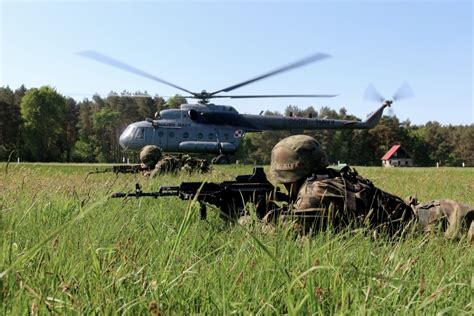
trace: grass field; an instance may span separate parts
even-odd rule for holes
[[[447,241],[440,235],[425,236],[414,232],[398,242],[381,237],[373,241],[371,234],[362,230],[320,234],[310,237],[299,237],[282,228],[272,233],[262,231],[260,223],[247,227],[223,222],[211,208],[207,221],[198,220],[197,207],[173,197],[158,199],[107,199],[111,192],[132,190],[135,182],[140,182],[145,190],[155,190],[161,185],[193,180],[220,181],[251,172],[251,166],[218,166],[211,175],[170,175],[151,180],[138,175],[95,174],[86,178],[86,173],[97,166],[34,164],[0,164],[0,314],[24,315],[28,313],[68,313],[186,314],[193,313],[224,314],[238,313],[243,314],[381,314],[473,314],[474,274],[474,252],[465,239]],[[362,175],[371,179],[381,188],[404,197],[416,192],[420,200],[448,197],[474,205],[474,169],[438,168],[387,169],[357,168]]]

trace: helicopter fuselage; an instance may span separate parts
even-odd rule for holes
[[[183,104],[180,109],[175,109],[161,110],[158,120],[153,120],[149,119],[131,124],[127,127],[120,137],[119,142],[122,147],[127,149],[138,150],[147,145],[156,145],[166,152],[212,153],[232,154],[237,150],[245,131],[240,127],[217,124],[210,124],[202,121],[201,119],[191,118],[189,113],[203,113],[209,111],[209,105],[197,105]],[[234,107],[227,106],[214,106],[211,111],[220,113],[231,112],[238,114]]]
[[[150,119],[130,124],[120,136],[119,143],[125,149],[139,150],[146,145],[156,145],[166,152],[210,153],[219,154],[233,154],[239,146],[246,132],[260,132],[266,130],[302,130],[325,129],[361,129],[373,127],[381,117],[384,108],[389,105],[384,104],[365,121],[355,121],[315,118],[309,118],[286,116],[240,114],[233,106],[209,104],[205,105],[199,104],[184,104],[178,109],[172,109],[162,110],[157,120]]]

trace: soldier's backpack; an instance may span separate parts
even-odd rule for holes
[[[356,170],[346,166],[338,172],[327,168],[322,174],[313,174],[303,185],[300,190],[291,215],[296,217],[298,221],[304,222],[304,227],[318,226],[325,227],[329,224],[336,228],[345,227],[349,225],[365,225],[375,228],[382,228],[390,234],[395,234],[400,231],[402,226],[413,218],[413,210],[402,199],[378,188],[369,180],[359,175]]]

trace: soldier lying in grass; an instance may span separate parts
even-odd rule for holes
[[[148,170],[143,174],[153,177],[165,173],[175,173],[180,171],[184,171],[190,174],[194,172],[206,173],[211,170],[209,163],[204,159],[199,159],[186,154],[177,156],[169,155],[162,156],[159,147],[152,145],[146,145],[140,153],[140,158],[142,165]]]
[[[369,180],[362,177],[353,169],[346,167],[339,171],[329,168],[325,153],[318,143],[314,138],[303,135],[295,135],[282,140],[273,147],[271,158],[271,174],[274,180],[285,185],[293,202],[289,207],[279,209],[269,212],[264,219],[265,222],[273,222],[278,218],[285,222],[291,221],[299,231],[306,232],[313,230],[323,229],[329,225],[337,229],[351,225],[362,225],[374,228],[392,235],[400,235],[410,222],[418,222],[425,230],[446,218],[447,230],[451,236],[464,225],[470,226],[469,239],[473,238],[473,221],[474,212],[473,208],[451,201],[443,200],[420,204],[414,201],[408,203],[396,196],[378,188]]]

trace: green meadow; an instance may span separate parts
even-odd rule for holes
[[[176,185],[183,181],[216,181],[231,180],[235,175],[252,173],[252,166],[217,166],[210,175],[177,174],[150,179],[137,175],[92,174],[86,177],[86,173],[106,166],[54,164],[0,164],[0,314],[22,315],[29,314],[151,314],[156,315],[201,313],[212,314],[362,314],[366,315],[395,314],[473,314],[474,274],[474,251],[465,238],[446,240],[440,232],[426,235],[410,230],[403,239],[394,240],[381,236],[374,238],[372,233],[364,229],[349,230],[335,233],[328,231],[310,236],[298,236],[284,226],[273,230],[263,229],[259,221],[247,226],[221,221],[216,208],[208,207],[208,220],[199,220],[197,205],[174,197],[131,199],[109,199],[111,192],[132,190],[138,181],[144,190],[157,190],[160,185]],[[403,197],[416,193],[421,201],[440,198],[450,198],[474,205],[474,168],[426,168],[390,169],[361,167],[356,169],[383,189]]]

